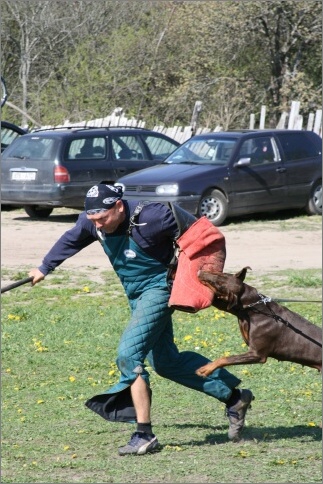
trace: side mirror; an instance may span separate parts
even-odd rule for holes
[[[238,168],[239,167],[247,166],[250,165],[251,161],[251,159],[250,157],[246,157],[244,158],[240,158],[233,166]]]

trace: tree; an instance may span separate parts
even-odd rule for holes
[[[212,128],[219,124],[225,129],[246,127],[250,113],[260,113],[261,104],[266,104],[271,117],[271,124],[275,126],[282,110],[287,110],[292,99],[302,100],[303,115],[320,106],[321,86],[321,11],[319,0],[250,0],[237,2],[232,0],[197,1],[162,0],[73,0],[66,2],[59,0],[4,0],[1,37],[2,49],[1,70],[7,82],[9,98],[45,124],[60,124],[66,119],[76,122],[105,116],[118,106],[122,107],[128,116],[142,117],[149,124],[189,124],[196,100],[204,103],[199,122]]]

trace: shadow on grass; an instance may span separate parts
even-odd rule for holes
[[[303,425],[299,425],[291,427],[282,426],[272,427],[265,427],[257,428],[249,426],[244,429],[243,437],[240,443],[251,441],[257,442],[271,442],[289,439],[296,439],[302,442],[315,441],[321,441],[322,435],[322,430],[318,427],[311,427]],[[163,445],[175,446],[190,445],[196,446],[225,444],[229,443],[227,433],[228,429],[228,425],[221,425],[215,426],[204,424],[176,424],[172,425],[163,425],[163,427],[168,429],[175,428],[183,430],[188,429],[204,429],[209,430],[213,433],[207,434],[204,440],[193,440],[189,439],[189,435],[187,441],[176,442],[172,441]]]
[[[13,218],[13,220],[15,220],[29,223],[36,222],[57,223],[72,223],[74,224],[77,220],[79,214],[51,214],[49,217],[45,218],[38,217],[38,218],[34,217],[32,218],[27,215],[26,216],[22,215]]]
[[[234,225],[238,223],[244,224],[249,222],[262,222],[283,221],[291,219],[296,219],[301,216],[305,216],[307,214],[303,210],[299,209],[284,210],[272,212],[261,212],[252,214],[240,215],[236,217],[230,217],[225,221],[223,225],[227,226]]]

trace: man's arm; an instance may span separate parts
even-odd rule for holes
[[[44,277],[67,259],[71,257],[87,246],[94,242],[97,238],[96,230],[93,224],[86,217],[85,211],[79,217],[74,227],[63,234],[57,241],[49,251],[44,258],[41,265],[37,268],[32,269],[29,273],[29,276],[33,277],[32,286],[44,279]]]

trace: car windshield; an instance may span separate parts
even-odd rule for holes
[[[216,164],[227,165],[230,159],[234,147],[237,141],[237,138],[218,137],[216,138],[204,138],[192,139],[186,142],[169,156],[164,162],[168,164],[180,164],[184,163],[195,164]]]
[[[36,159],[45,160],[50,158],[53,147],[55,143],[55,140],[51,138],[47,138],[43,137],[34,136],[32,137],[22,137],[11,145],[8,149],[8,154],[11,158],[28,159]]]

